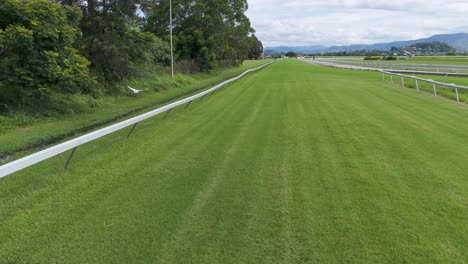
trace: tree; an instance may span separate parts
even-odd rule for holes
[[[91,62],[91,68],[101,83],[105,85],[107,93],[115,93],[115,84],[121,81],[132,77],[141,69],[148,65],[159,63],[167,65],[170,61],[169,45],[151,33],[142,31],[142,26],[144,19],[138,16],[137,11],[142,1],[136,0],[115,0],[111,1],[97,0],[60,0],[60,3],[65,6],[78,6],[82,10],[83,16],[80,23],[80,27],[83,37],[78,46],[84,56],[88,58]]]
[[[290,58],[296,58],[298,56],[296,52],[290,51],[288,52],[284,55]]]
[[[249,59],[257,59],[261,57],[263,53],[263,45],[261,41],[253,34],[250,38],[251,43],[251,47],[249,51],[249,56],[248,54]]]
[[[173,14],[174,35],[176,54],[179,60],[191,61],[197,64],[200,70],[205,71],[211,69],[220,63],[235,65],[239,64],[248,57],[251,46],[249,37],[253,31],[249,20],[245,15],[248,6],[246,0],[207,0],[203,1],[181,0],[173,0]],[[142,9],[148,18],[145,29],[165,39],[169,38],[169,1],[147,1],[142,4]]]
[[[14,107],[30,105],[38,109],[38,105],[66,105],[67,98],[82,98],[75,94],[86,94],[97,96],[103,93],[111,94],[124,92],[118,83],[170,63],[169,41],[169,0],[2,0],[0,6],[0,106],[7,104]],[[263,50],[262,44],[256,37],[248,19],[245,15],[247,8],[247,0],[174,0],[174,34],[176,57],[180,61],[193,65],[193,71],[206,71],[221,65],[239,65],[245,59],[258,57]]]
[[[95,81],[88,69],[89,61],[82,56],[73,46],[79,35],[78,24],[80,20],[80,12],[75,8],[63,8],[59,5],[46,0],[27,1],[15,0],[5,0],[0,3],[0,60],[0,102],[15,107],[21,106],[40,105],[47,106],[56,94],[62,93],[69,94],[82,93],[93,93],[95,86]]]
[[[414,44],[409,46],[415,48],[419,51],[426,54],[450,53],[456,53],[456,48],[453,47],[445,43],[444,43],[437,41],[433,41],[435,42],[422,42]]]

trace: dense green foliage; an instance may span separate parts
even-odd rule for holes
[[[385,56],[381,59],[383,60],[390,61],[394,61],[398,60],[398,57],[396,56]]]
[[[295,58],[299,55],[295,52],[291,51],[288,52],[284,55],[290,58]]]
[[[74,94],[82,92],[90,92],[96,84],[88,68],[89,62],[73,47],[78,35],[77,26],[80,20],[80,12],[73,8],[63,8],[59,5],[53,4],[46,0],[30,1],[7,0],[0,3],[0,99],[2,106],[1,111],[6,111],[15,106],[42,108],[38,105],[50,105],[51,99],[60,94]]]
[[[91,61],[91,66],[100,81],[112,87],[113,84],[127,78],[132,77],[140,70],[144,69],[145,65],[162,64],[168,65],[170,59],[169,48],[168,44],[153,34],[141,31],[138,26],[137,5],[138,1],[119,0],[115,1],[92,1],[77,0],[71,1],[75,6],[79,6],[82,11],[83,15],[80,25],[80,29],[83,35],[81,42],[79,43],[81,52]]]
[[[258,59],[262,57],[263,56],[263,52],[264,50],[262,42],[253,34],[250,40],[252,44],[251,43],[251,48],[250,48],[248,57],[250,60],[254,59]]]
[[[409,55],[407,54],[418,55],[455,55],[458,53],[457,49],[445,43],[437,41],[432,42],[424,42],[416,43],[406,47],[392,47],[389,54]]]
[[[365,55],[364,60],[380,60],[383,58],[380,56],[366,56]]]
[[[18,110],[40,114],[72,112],[92,106],[94,98],[104,94],[123,94],[125,85],[117,85],[147,73],[160,74],[170,63],[170,51],[168,39],[168,26],[169,20],[168,1],[128,0],[5,0],[0,2],[0,96],[0,113]],[[249,57],[256,57],[261,51],[261,43],[254,35],[248,19],[245,15],[247,4],[245,0],[221,1],[174,1],[175,47],[176,57],[180,65],[191,65],[189,72],[208,71],[218,66],[237,65]]]
[[[366,56],[362,59],[367,60],[380,60],[391,61],[398,60],[398,57],[396,56]]]
[[[423,42],[414,44],[410,46],[421,50],[426,52],[443,53],[455,52],[457,50],[456,49],[448,44],[437,41],[433,42]]]
[[[247,0],[231,0],[227,1],[213,0],[198,1],[186,0],[173,0],[173,31],[175,42],[176,51],[178,59],[189,66],[185,71],[202,71],[211,69],[220,64],[237,65],[247,58],[251,49],[256,43],[256,37],[250,34],[254,32],[251,27],[249,19],[244,15],[247,8]],[[142,3],[143,9],[148,19],[145,25],[145,29],[159,36],[163,36],[167,39],[169,35],[169,1],[164,0],[162,1],[146,1]]]
[[[77,151],[67,172],[62,169],[68,153],[46,161],[0,181],[0,259],[6,263],[308,263],[467,263],[468,213],[467,151],[468,109],[445,99],[422,95],[408,89],[396,88],[382,81],[378,73],[333,69],[309,65],[295,60],[285,60],[251,75],[184,109],[177,109],[163,122],[157,118],[140,123],[130,139],[126,139],[128,129],[80,147]]]

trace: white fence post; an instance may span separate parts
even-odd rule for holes
[[[417,78],[415,81],[417,91],[419,92],[419,86]]]
[[[458,88],[455,88],[456,93],[457,103],[460,103],[459,94]]]
[[[401,78],[402,87],[405,87],[404,79],[403,76],[400,76]]]
[[[436,85],[434,82],[433,85],[434,95],[437,96]]]

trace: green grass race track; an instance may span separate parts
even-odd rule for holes
[[[468,107],[448,99],[397,87],[382,81],[381,74],[319,67],[294,60],[284,60],[251,75],[186,108],[181,107],[172,112],[165,121],[159,116],[139,124],[130,139],[126,139],[127,129],[78,148],[67,172],[62,171],[67,153],[0,180],[0,263],[367,263],[468,263]]]

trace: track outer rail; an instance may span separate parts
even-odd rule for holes
[[[399,76],[402,81],[402,86],[405,86],[404,79],[402,78],[412,79],[416,81],[420,81],[429,83],[433,85],[434,93],[437,97],[437,89],[436,85],[455,89],[457,102],[460,103],[459,93],[458,89],[468,90],[468,86],[464,86],[451,83],[452,84],[436,81],[431,79],[427,79],[410,75],[407,75],[390,71],[383,69],[374,68],[357,66],[351,65],[344,65],[318,61],[319,62],[306,59],[301,60],[308,63],[312,63],[324,66],[347,69],[358,70],[382,72],[382,80],[385,80],[385,75],[394,76]],[[416,82],[417,89],[419,92],[419,86]]]
[[[228,84],[242,78],[242,77],[251,72],[257,71],[272,64],[277,61],[273,61],[263,65],[246,71],[238,76],[225,81],[209,89],[194,95],[140,115],[104,128],[98,130],[65,142],[43,150],[11,162],[0,166],[0,178],[8,176],[16,172],[63,153],[67,151],[110,134],[128,127],[182,105],[193,101],[219,89]]]
[[[301,59],[302,61],[321,65],[326,66],[338,68],[349,69],[368,71],[381,71],[383,70],[387,72],[405,74],[413,74],[430,75],[445,76],[464,77],[468,77],[468,73],[439,72],[427,71],[406,70],[400,69],[377,68],[369,66],[364,66],[351,64],[347,64],[342,62],[337,63],[329,61],[321,60]]]
[[[445,83],[437,81],[431,79],[427,79],[414,76],[401,74],[387,71],[383,70],[380,70],[378,71],[385,75],[386,74],[390,75],[397,76],[410,79],[417,80],[446,87],[457,89],[463,89],[468,90],[468,86],[465,86],[454,84]]]
[[[352,65],[365,67],[386,69],[386,70],[391,72],[400,71],[399,73],[410,72],[429,72],[433,74],[445,74],[449,73],[454,75],[458,74],[462,76],[468,76],[468,66],[464,65],[433,64],[421,64],[391,63],[387,62],[365,61],[353,59],[324,58],[320,58],[319,61],[339,64],[346,65]],[[448,71],[450,72],[444,72],[444,70]]]
[[[399,76],[401,79],[403,88],[405,85],[404,78],[415,80],[416,86],[417,91],[419,91],[419,86],[418,81],[426,82],[432,84],[433,86],[434,95],[437,96],[437,85],[446,87],[451,88],[455,90],[457,103],[460,103],[460,99],[459,90],[460,89],[468,90],[468,87],[451,83],[452,84],[435,81],[431,79],[427,79],[414,76],[407,75],[396,73],[390,72],[383,70],[379,70],[382,74],[382,80],[385,80],[385,75],[387,74],[391,76]]]

